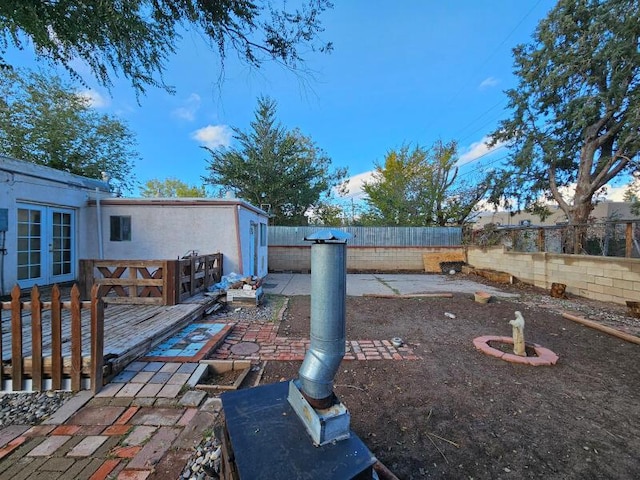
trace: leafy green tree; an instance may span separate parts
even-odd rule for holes
[[[140,193],[142,197],[179,198],[201,198],[206,197],[205,186],[190,185],[174,177],[171,177],[164,180],[154,179],[148,180],[140,189]]]
[[[344,209],[339,205],[327,202],[321,202],[314,206],[312,213],[309,218],[309,224],[313,225],[330,226],[342,226],[345,222],[345,216]]]
[[[634,174],[634,179],[628,184],[627,188],[624,193],[623,200],[632,204],[630,210],[635,215],[640,215],[640,184]]]
[[[21,160],[35,163],[91,178],[102,179],[102,172],[107,172],[115,182],[114,186],[130,191],[135,182],[132,172],[137,155],[135,136],[123,121],[111,116],[99,113],[92,108],[88,99],[78,94],[59,77],[22,70],[0,69],[0,153]]]
[[[376,163],[373,181],[363,184],[363,190],[367,196],[366,201],[370,209],[363,216],[362,221],[366,224],[398,226],[416,226],[429,224],[431,219],[428,213],[424,199],[428,187],[425,179],[428,175],[427,151],[421,147],[417,146],[411,151],[407,145],[401,147],[399,151],[392,150],[387,153],[383,165]]]
[[[640,3],[636,0],[560,0],[557,5],[538,26],[531,43],[514,48],[515,74],[520,80],[517,88],[508,90],[509,104],[513,112],[510,118],[502,122],[492,137],[494,142],[506,141],[513,149],[510,163],[492,195],[492,201],[516,199],[520,205],[529,206],[542,196],[556,201],[572,225],[586,224],[593,207],[593,196],[614,177],[629,171],[640,148],[640,50],[637,45],[640,34]],[[582,242],[578,239],[575,244],[579,251]]]
[[[136,0],[125,1],[83,0],[3,0],[0,4],[0,67],[7,66],[4,57],[9,45],[22,49],[32,46],[37,56],[64,67],[77,78],[81,78],[73,63],[78,59],[83,60],[101,84],[108,87],[112,84],[112,77],[122,75],[130,81],[137,94],[143,94],[146,86],[158,86],[171,90],[162,80],[163,71],[184,29],[199,32],[218,53],[223,67],[226,55],[234,50],[240,59],[256,68],[269,58],[295,70],[302,62],[300,50],[318,49],[322,51],[331,50],[331,44],[322,43],[318,38],[323,29],[319,18],[321,13],[332,6],[328,0],[305,0],[299,9],[278,8],[269,0]]]
[[[445,143],[438,141],[429,150],[417,145],[412,151],[406,144],[397,151],[393,150],[387,153],[384,164],[376,164],[372,182],[365,183],[363,190],[367,195],[366,201],[369,207],[359,221],[364,224],[377,225],[418,226],[433,225],[463,224],[474,212],[478,203],[486,194],[489,183],[488,178],[475,184],[459,181],[457,164],[458,159],[456,142]]]
[[[309,208],[331,195],[331,191],[346,175],[346,169],[331,170],[331,161],[315,143],[296,129],[288,131],[276,121],[276,102],[268,97],[259,98],[255,116],[248,133],[234,127],[234,138],[240,145],[236,148],[214,150],[204,147],[211,155],[208,165],[209,176],[204,179],[207,183],[216,186],[222,191],[233,191],[240,197],[257,206],[263,205],[274,215],[273,223],[284,225],[299,225],[306,224],[305,214]]]

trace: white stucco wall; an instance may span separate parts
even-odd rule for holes
[[[8,253],[2,258],[3,282],[0,286],[3,293],[7,293],[17,282],[17,204],[68,209],[74,212],[74,248],[75,258],[73,264],[74,274],[77,274],[77,260],[86,255],[88,245],[85,240],[88,236],[79,234],[87,228],[86,208],[88,200],[96,198],[96,194],[103,196],[110,196],[108,183],[102,181],[90,179],[31,163],[0,156],[0,208],[8,208],[8,229],[5,233],[5,247]],[[30,286],[31,282],[22,282],[21,287]]]
[[[176,259],[195,251],[199,254],[223,252],[223,274],[234,272],[248,275],[250,263],[249,252],[249,236],[250,222],[267,224],[267,217],[263,212],[240,200],[214,199],[133,199],[115,198],[101,202],[104,259]],[[131,216],[131,241],[110,241],[110,220],[110,216]],[[92,246],[84,258],[99,258],[99,247],[96,227],[85,232],[85,241]],[[258,265],[265,265],[258,272],[259,276],[267,275],[267,246],[259,250]],[[97,225],[97,206],[93,202],[88,211],[89,225]]]
[[[261,235],[260,223],[267,225],[267,219],[264,215],[260,215],[253,211],[245,208],[238,208],[239,220],[239,237],[241,245],[242,259],[243,268],[241,273],[246,275],[255,274],[260,277],[266,276],[268,272],[268,239],[265,238],[261,245],[260,235]],[[250,253],[252,250],[251,244],[252,240],[250,233],[251,226],[253,225],[255,229],[255,236],[254,243],[256,251],[254,262],[252,262]],[[253,269],[251,268],[253,263]]]

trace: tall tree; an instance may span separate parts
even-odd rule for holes
[[[190,185],[174,177],[171,177],[164,180],[154,179],[148,180],[140,190],[141,196],[147,198],[151,197],[172,198],[184,198],[188,197],[195,198],[199,198],[206,197],[205,186]]]
[[[370,208],[363,216],[363,222],[381,225],[397,226],[415,226],[426,225],[430,223],[431,217],[425,202],[428,187],[426,180],[428,173],[427,150],[417,145],[412,152],[407,145],[401,147],[398,151],[392,150],[387,153],[383,164],[376,163],[372,181],[363,184],[363,190],[367,196],[365,200]]]
[[[412,150],[406,145],[401,147],[398,151],[392,150],[387,153],[384,164],[376,164],[372,180],[364,185],[363,190],[367,195],[366,201],[369,207],[361,219],[364,224],[410,226],[462,224],[466,222],[477,207],[478,202],[487,194],[489,183],[488,177],[477,183],[461,181],[458,177],[458,163],[457,146],[455,141],[444,143],[438,140],[430,149],[418,146]]]
[[[593,196],[615,177],[638,166],[633,160],[640,148],[640,49],[638,45],[640,34],[640,2],[636,0],[560,0],[557,5],[538,26],[531,43],[514,48],[515,74],[520,80],[517,88],[508,90],[509,105],[513,112],[510,118],[502,122],[492,137],[494,142],[507,141],[513,149],[511,164],[505,170],[502,180],[492,196],[493,200],[516,198],[524,206],[532,205],[542,195],[555,200],[573,226],[586,223],[593,208]],[[579,238],[575,247],[581,248]]]
[[[331,160],[312,140],[296,129],[288,131],[276,120],[276,102],[268,97],[263,97],[258,100],[256,112],[248,133],[234,127],[234,138],[240,145],[236,148],[214,150],[204,147],[211,155],[208,165],[209,176],[203,180],[225,191],[233,191],[240,197],[257,206],[266,205],[270,206],[274,224],[301,225],[306,223],[305,214],[309,208],[331,195],[332,188],[337,185],[346,175],[346,169],[331,169]]]
[[[0,67],[6,66],[5,54],[10,45],[23,49],[31,45],[38,56],[61,65],[79,79],[74,62],[79,58],[88,65],[96,79],[103,85],[109,87],[113,76],[122,75],[130,81],[138,94],[143,94],[147,86],[160,86],[170,90],[161,78],[169,57],[173,54],[182,30],[191,28],[200,33],[219,54],[223,66],[227,54],[234,50],[240,59],[257,68],[265,59],[272,59],[294,69],[303,61],[300,51],[309,49],[330,50],[332,46],[318,40],[322,29],[319,16],[325,9],[333,7],[328,0],[305,0],[299,9],[289,10],[284,0],[280,9],[270,0],[65,0],[3,0],[0,4]]]
[[[138,157],[134,135],[123,121],[111,116],[99,113],[91,107],[89,99],[80,95],[57,76],[20,70],[0,69],[0,153],[14,158],[39,164],[87,177],[100,179],[106,171],[120,189],[131,190],[135,182],[132,172],[135,161]]]

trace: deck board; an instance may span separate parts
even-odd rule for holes
[[[130,305],[108,304],[104,311],[104,355],[115,357],[129,358],[133,353],[143,350],[146,344],[150,347],[158,343],[184,324],[201,317],[206,307],[213,300],[203,295],[190,298],[188,302],[172,306]],[[9,312],[5,310],[2,316],[2,345],[3,361],[11,360],[11,325]],[[62,313],[62,357],[71,356],[71,318],[70,311],[65,309]],[[51,328],[51,310],[43,310],[42,315],[43,344],[42,353],[43,357],[51,356],[52,347]],[[90,309],[82,309],[82,357],[90,356],[91,341],[90,336]],[[22,315],[23,349],[23,357],[32,357],[31,339],[31,314],[26,310]]]

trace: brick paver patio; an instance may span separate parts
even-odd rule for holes
[[[30,427],[17,425],[0,428],[0,479],[14,480],[33,479],[89,480],[120,479],[154,479],[177,478],[193,451],[213,424],[222,407],[217,397],[207,398],[204,392],[192,389],[198,382],[204,370],[195,363],[135,361],[131,363],[94,397],[87,391],[79,392],[40,425]],[[237,322],[221,346],[209,356],[213,359],[247,359],[253,362],[276,360],[302,360],[311,342],[306,338],[277,337],[277,323]],[[387,340],[347,340],[345,361],[414,360],[419,359],[408,346],[396,348]],[[256,353],[244,356],[231,353],[231,347],[241,342],[254,342],[260,347]]]

